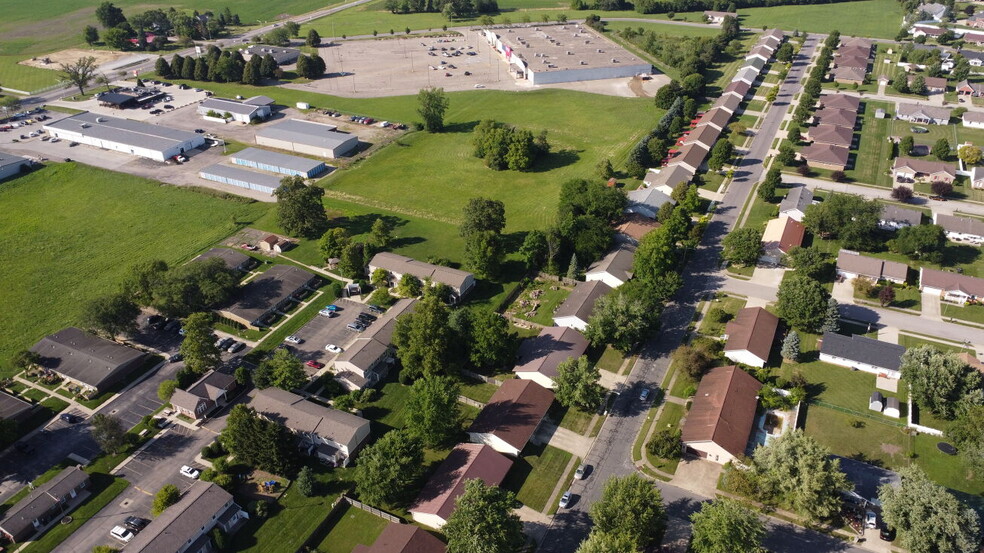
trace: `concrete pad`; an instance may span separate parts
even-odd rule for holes
[[[897,393],[899,380],[895,379],[888,378],[880,376],[876,376],[876,388],[881,390],[885,390],[893,393]]]
[[[845,280],[843,281],[835,281],[832,291],[831,296],[840,303],[847,304],[853,304],[854,298],[854,291],[853,286],[850,281]]]
[[[766,307],[770,303],[767,299],[755,297],[749,297],[746,302],[745,308],[754,307]]]
[[[878,340],[883,341],[894,344],[899,344],[899,328],[890,326],[886,326],[879,329],[877,336]]]
[[[924,293],[921,294],[922,310],[921,317],[932,320],[942,321],[940,299],[939,295],[934,293]]]
[[[552,521],[552,517],[538,512],[524,505],[515,510],[515,512],[523,523],[524,529],[524,533],[536,542],[541,543],[546,532]]]
[[[712,498],[716,496],[716,485],[723,470],[723,466],[713,462],[686,455],[680,462],[673,478],[671,484],[691,491],[706,497]]]
[[[756,267],[752,276],[752,281],[756,282],[758,285],[773,287],[777,289],[782,281],[785,272],[784,268]]]
[[[531,441],[538,444],[546,444],[570,453],[582,459],[586,457],[589,451],[593,440],[586,436],[580,435],[570,430],[558,426],[551,421],[545,420],[538,428]]]

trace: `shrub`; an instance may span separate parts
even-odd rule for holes
[[[664,429],[655,433],[647,445],[647,449],[650,454],[657,457],[665,459],[679,459],[682,453],[681,432],[679,429],[674,430]]]
[[[891,197],[895,200],[901,202],[907,203],[913,198],[914,194],[912,189],[904,186],[894,187],[891,193]]]
[[[855,293],[867,298],[872,298],[876,296],[878,292],[878,289],[874,282],[869,279],[862,277],[857,277],[852,282]]]

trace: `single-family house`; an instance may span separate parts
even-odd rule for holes
[[[707,124],[718,128],[719,130],[724,131],[727,127],[731,118],[731,113],[729,113],[725,110],[720,108],[713,108],[708,110],[701,119],[700,124]]]
[[[351,553],[446,553],[446,545],[432,534],[420,527],[414,525],[389,522],[371,545],[357,544]]]
[[[845,66],[840,66],[832,69],[831,74],[833,81],[842,84],[855,84],[859,85],[863,84],[867,72],[865,68]]]
[[[984,189],[984,167],[978,166],[971,167],[970,182],[971,188],[976,189]]]
[[[907,348],[903,346],[873,339],[860,335],[846,336],[831,332],[824,332],[820,346],[820,360],[829,363],[840,366],[897,379],[901,377],[899,372],[901,357]]]
[[[457,499],[464,493],[466,484],[469,480],[478,479],[488,486],[497,486],[501,484],[513,463],[512,459],[502,455],[486,445],[468,443],[456,445],[422,488],[416,499],[408,510],[414,521],[437,530],[444,526],[455,508]]]
[[[874,282],[885,280],[896,283],[901,284],[907,281],[909,267],[905,263],[884,260],[859,254],[858,252],[841,249],[838,255],[836,265],[837,274],[845,279],[850,280],[860,277],[866,278]]]
[[[726,17],[737,19],[738,15],[737,13],[732,12],[712,11],[708,10],[703,12],[704,17],[707,19],[708,23],[722,25]]]
[[[593,280],[578,283],[572,292],[556,310],[553,316],[554,325],[573,328],[581,331],[585,330],[597,300],[610,292],[613,289],[601,280]]]
[[[780,41],[780,43],[785,40],[785,35],[783,31],[777,28],[773,28],[766,31],[762,34],[763,39],[767,37],[770,37]]]
[[[713,107],[721,109],[733,115],[737,112],[742,102],[741,99],[734,95],[728,95],[722,96],[713,104]]]
[[[920,268],[920,288],[923,293],[938,294],[942,300],[964,306],[969,300],[979,300],[984,299],[984,278],[979,278],[953,272],[924,268]]]
[[[749,83],[741,81],[733,81],[722,91],[722,96],[728,95],[732,95],[742,99],[746,99],[751,91],[752,85]]]
[[[688,136],[683,139],[684,145],[696,143],[710,151],[722,133],[721,129],[708,124],[699,124]],[[733,98],[740,103],[736,96],[729,96],[729,98]]]
[[[818,103],[822,108],[839,109],[843,109],[858,112],[860,108],[860,97],[839,93],[834,94],[824,94],[820,96]]]
[[[767,63],[768,62],[760,57],[752,57],[745,60],[742,65],[741,70],[748,68],[754,68],[760,75]]]
[[[899,156],[893,164],[893,173],[896,183],[903,184],[910,184],[916,182],[939,182],[952,183],[956,177],[956,167],[949,163],[912,158]]]
[[[869,399],[869,409],[880,413],[883,409],[884,405],[884,396],[878,391],[874,391],[871,395]]]
[[[382,252],[375,255],[369,263],[368,272],[370,276],[375,270],[382,268],[390,273],[390,285],[395,286],[404,274],[410,274],[423,282],[429,280],[433,286],[439,283],[447,285],[451,290],[456,301],[461,299],[475,286],[476,282],[473,274],[468,272],[439,265],[418,261],[408,257],[389,252]]]
[[[232,495],[214,483],[197,480],[182,496],[178,502],[168,508],[154,519],[126,544],[126,552],[131,553],[211,553],[217,551],[219,547],[212,541],[213,529],[218,528],[224,536],[232,535],[243,526],[249,518],[248,513],[236,504]]]
[[[885,402],[885,407],[883,411],[883,414],[889,417],[896,418],[900,418],[901,416],[900,403],[898,397],[888,397]]]
[[[308,293],[315,291],[320,279],[314,274],[293,265],[277,264],[245,284],[240,288],[235,301],[230,306],[217,310],[220,315],[237,322],[251,329],[258,329],[290,304],[299,300]]]
[[[801,246],[805,233],[805,228],[803,224],[788,216],[783,215],[769,221],[766,226],[762,239],[763,251],[762,260],[767,263],[778,264],[789,250],[797,246]]]
[[[498,452],[517,457],[532,437],[552,404],[555,393],[530,379],[509,379],[503,381],[467,430],[470,442],[488,445]]]
[[[585,274],[585,281],[591,281],[600,280],[612,288],[616,288],[632,278],[635,248],[630,246],[619,246],[610,251],[600,260],[589,267]]]
[[[958,95],[963,96],[979,97],[984,95],[984,85],[977,83],[972,83],[967,80],[963,80],[955,85],[955,90]]]
[[[984,243],[984,221],[977,219],[962,217],[933,212],[933,223],[943,228],[946,233],[947,238],[954,241],[965,241],[973,243],[977,245]]]
[[[929,37],[936,38],[944,34],[945,31],[941,28],[937,26],[924,24],[916,24],[911,27],[910,32],[914,38],[923,37]]]
[[[637,213],[653,219],[655,219],[660,209],[663,205],[668,203],[674,205],[676,202],[668,195],[663,192],[657,187],[644,187],[632,191],[627,194],[627,204],[625,210],[626,213]]]
[[[89,494],[88,488],[90,484],[89,475],[78,466],[70,466],[59,472],[54,478],[36,487],[26,496],[7,509],[0,521],[0,535],[15,544],[27,540],[76,508]]]
[[[945,18],[949,10],[949,8],[945,5],[937,3],[924,3],[918,6],[918,11],[924,13],[934,20],[942,22]]]
[[[962,56],[967,59],[969,64],[974,67],[979,67],[984,66],[984,52],[973,51],[973,50],[962,49],[957,52]]]
[[[802,222],[806,210],[813,202],[813,191],[803,185],[799,185],[791,188],[787,194],[779,204],[779,216],[785,215],[799,222]]]
[[[978,371],[979,372],[984,373],[984,363],[980,360],[974,355],[968,352],[962,352],[956,355],[959,359],[970,367]]]
[[[30,415],[33,409],[32,404],[21,399],[4,391],[0,390],[0,420],[11,421],[15,423],[20,423],[27,419]]]
[[[513,370],[518,378],[532,380],[545,388],[553,388],[555,384],[554,380],[558,374],[557,366],[571,358],[577,358],[584,354],[590,344],[580,332],[571,328],[563,327],[545,327],[538,336],[525,339],[520,345],[517,355],[517,363]]]
[[[697,173],[704,164],[704,162],[709,153],[709,149],[697,143],[691,143],[681,147],[678,154],[668,162],[668,166],[680,165],[692,173]],[[720,110],[720,113],[727,113]]]
[[[370,430],[370,421],[351,413],[323,406],[308,400],[301,396],[275,387],[257,390],[249,404],[260,416],[282,424],[298,436],[300,448],[308,453],[336,466],[347,466],[352,456],[368,437]]]
[[[925,124],[945,125],[948,124],[951,116],[951,109],[925,105],[917,103],[909,103],[901,102],[897,104],[896,115],[898,119],[914,123]]]
[[[816,126],[807,127],[806,132],[802,137],[807,141],[816,144],[822,144],[850,148],[853,142],[853,129],[845,126],[840,126],[829,124],[821,124]]]
[[[644,236],[660,226],[656,221],[638,214],[628,214],[616,228],[616,235],[615,239],[619,243],[637,246]]]
[[[192,259],[193,262],[203,261],[211,259],[221,259],[225,264],[227,268],[242,272],[248,272],[257,262],[251,257],[235,250],[228,248],[213,248]]]
[[[30,349],[41,357],[40,366],[59,375],[67,381],[98,394],[122,381],[144,362],[145,354],[138,350],[92,335],[74,327],[68,327],[54,334],[44,337]]]
[[[860,47],[868,49],[870,51],[874,44],[873,40],[861,37],[850,37],[846,38],[842,38],[837,49],[853,47]]]
[[[677,164],[662,168],[657,171],[650,169],[645,176],[644,183],[645,187],[660,187],[664,186],[668,187],[672,190],[677,185],[683,182],[689,183],[693,177],[694,171],[687,167]],[[708,151],[712,146],[707,146]]]
[[[904,227],[913,226],[917,226],[921,224],[922,214],[918,211],[904,208],[890,204],[885,204],[882,208],[878,225],[882,230],[897,230]]]
[[[974,28],[984,28],[984,13],[975,13],[969,16],[964,22],[965,25]]]
[[[968,111],[962,115],[962,124],[964,127],[975,128],[984,128],[984,112]]]
[[[756,45],[762,45],[770,48],[773,52],[782,44],[783,40],[769,35],[762,35]]]
[[[959,38],[965,42],[965,43],[979,46],[984,44],[984,33],[976,32],[966,32]]]
[[[835,171],[843,171],[848,167],[850,156],[850,152],[848,147],[822,143],[813,143],[802,148],[797,154],[797,158],[804,161],[811,167],[825,169]]]
[[[816,124],[829,125],[845,127],[849,129],[854,129],[857,122],[857,111],[850,109],[826,108],[826,107],[814,112],[813,119]]]
[[[833,59],[834,68],[845,68],[849,67],[867,71],[870,60],[868,57],[860,55],[840,54]]]
[[[723,465],[744,455],[754,422],[761,383],[749,374],[733,365],[711,369],[701,380],[694,397],[692,406],[684,424],[681,439],[684,446],[702,458]]]
[[[945,78],[932,77],[924,77],[924,80],[927,91],[931,93],[942,93],[946,92],[947,82]],[[918,76],[916,75],[909,75],[907,79],[908,84],[910,87]]]
[[[779,323],[779,318],[761,307],[752,307],[740,310],[735,319],[726,324],[725,333],[727,339],[724,349],[724,355],[733,362],[762,368],[768,361]]]
[[[200,420],[205,418],[213,411],[225,405],[230,398],[231,394],[237,387],[236,379],[230,374],[210,370],[198,380],[189,386],[187,390],[175,389],[170,401],[173,408],[180,414],[194,420]]]

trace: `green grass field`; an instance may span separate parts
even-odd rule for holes
[[[387,525],[387,521],[351,505],[339,506],[338,512],[332,518],[334,522],[331,529],[317,547],[317,551],[327,553],[350,553],[358,545],[371,545]]]
[[[564,475],[564,470],[572,457],[570,453],[547,445],[539,445],[529,444],[515,462],[506,477],[502,486],[517,493],[517,499],[528,507],[541,512],[545,507],[554,488]]]
[[[699,333],[714,337],[718,337],[724,334],[724,330],[727,323],[734,318],[737,314],[746,305],[746,299],[728,296],[718,301],[712,301],[708,309],[708,313],[715,308],[721,309],[730,316],[728,320],[720,323],[712,321],[706,317],[700,321]]]
[[[900,4],[894,0],[867,0],[861,1],[830,4],[804,5],[796,5],[743,9],[738,12],[743,27],[760,28],[764,26],[780,28],[789,31],[798,30],[819,33],[829,33],[837,29],[843,36],[862,36],[891,39],[895,37],[900,27],[903,13]]]
[[[659,417],[655,422],[654,434],[663,430],[668,430],[672,431],[678,428],[681,420],[686,413],[685,407],[677,403],[668,402],[663,405],[661,413]],[[670,474],[674,474],[680,459],[664,459],[651,455],[647,448],[643,448],[643,453],[648,461],[658,469]]]
[[[184,261],[265,213],[271,205],[223,200],[194,192],[157,184],[149,180],[75,164],[57,164],[5,183],[0,190],[0,205],[12,206],[0,220],[0,228],[9,239],[0,249],[6,264],[0,280],[4,292],[0,297],[0,351],[0,375],[12,374],[8,361],[15,351],[32,346],[39,338],[72,324],[77,324],[84,304],[95,297],[115,292],[131,264],[158,258],[174,263]]]

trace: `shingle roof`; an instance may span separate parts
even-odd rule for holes
[[[497,452],[489,446],[480,444],[460,444],[455,446],[424,486],[413,504],[407,510],[412,513],[434,514],[446,521],[454,509],[457,498],[463,493],[467,480],[480,479],[487,485],[496,486],[502,482],[513,463],[511,459]]]
[[[16,419],[32,409],[31,404],[19,398],[0,390],[0,419],[5,420],[9,420]]]
[[[571,358],[577,358],[584,354],[589,345],[588,340],[576,330],[568,327],[545,327],[538,336],[525,339],[518,349],[517,358],[517,364],[512,371],[517,373],[536,372],[551,378],[556,377],[558,373],[557,368],[561,363]]]
[[[647,187],[654,187],[664,185],[670,186],[671,188],[682,182],[690,182],[694,174],[692,170],[679,164],[663,168],[657,173],[651,171],[647,172],[644,182]]]
[[[193,261],[202,261],[215,258],[222,259],[229,269],[236,269],[251,261],[250,257],[242,253],[229,248],[212,248],[193,259]]]
[[[800,185],[792,187],[779,205],[779,213],[782,214],[793,210],[797,210],[805,213],[807,207],[813,203],[813,192],[805,186]]]
[[[838,269],[845,272],[856,274],[876,280],[884,278],[905,281],[908,275],[909,266],[904,263],[884,260],[862,255],[856,252],[841,249],[839,252],[836,264]]]
[[[873,339],[861,335],[845,336],[830,332],[824,332],[820,349],[821,353],[890,370],[899,370],[902,355],[907,349],[903,346]]]
[[[819,144],[811,144],[802,148],[799,155],[808,162],[811,162],[842,166],[846,166],[849,161],[849,150],[847,147],[821,143]]]
[[[731,113],[736,112],[743,100],[734,95],[723,95],[714,103],[713,107],[720,108]]]
[[[665,203],[675,204],[676,202],[669,196],[662,192],[656,187],[649,187],[647,188],[641,188],[631,191],[627,195],[629,206],[638,205],[647,207],[654,211],[658,211]]]
[[[227,504],[233,500],[230,494],[217,485],[209,482],[197,481],[188,490],[177,503],[169,507],[131,540],[126,546],[127,552],[146,553],[171,553],[182,550],[186,543],[200,534],[202,526],[214,526],[216,517],[225,513]]]
[[[938,173],[943,173],[948,175],[953,178],[957,177],[955,167],[951,164],[935,161],[905,157],[899,156],[895,161],[893,165],[893,171],[906,170],[916,173],[931,175]]]
[[[984,112],[976,112],[968,111],[963,114],[962,119],[964,122],[979,123],[984,123]]]
[[[42,358],[41,365],[67,377],[95,388],[100,388],[107,382],[117,377],[124,366],[144,356],[143,352],[87,333],[75,327],[68,327],[39,341],[31,350],[39,354]]]
[[[760,44],[755,46],[750,50],[746,56],[746,58],[753,56],[763,56],[765,60],[771,59],[772,50],[765,46]]]
[[[390,252],[382,252],[375,255],[370,262],[370,266],[382,268],[394,273],[403,274],[410,274],[422,280],[429,278],[433,281],[445,284],[453,288],[458,289],[465,285],[469,278],[473,278],[472,273],[415,260],[415,259]]]
[[[571,294],[567,298],[557,309],[553,316],[555,322],[558,318],[574,316],[587,323],[590,317],[597,299],[608,293],[613,289],[601,281],[578,282]]]
[[[680,153],[669,162],[669,166],[684,164],[688,167],[694,169],[699,169],[710,150],[703,145],[694,143],[684,145],[680,149]],[[727,113],[722,111],[720,113]]]
[[[850,147],[853,141],[853,129],[843,126],[821,124],[814,127],[809,127],[807,131],[809,139],[814,143],[821,144],[826,144],[845,147]]]
[[[630,246],[625,245],[616,248],[607,253],[603,258],[588,268],[585,275],[590,275],[596,273],[606,273],[611,275],[623,282],[627,281],[632,278],[635,248]]]
[[[842,126],[853,129],[856,124],[857,118],[857,112],[850,109],[823,108],[814,112],[814,118],[822,124]]]
[[[938,107],[912,103],[903,103],[899,102],[897,106],[897,115],[900,117],[913,117],[928,118],[936,120],[948,120],[951,115],[951,110],[947,108]]]
[[[762,360],[768,360],[779,323],[779,318],[760,307],[743,308],[733,320],[726,325],[727,342],[724,348],[724,352],[746,350]]]
[[[934,223],[942,227],[945,231],[964,234],[980,236],[984,237],[984,221],[976,219],[961,217],[939,213],[934,213],[933,217]]]
[[[931,77],[924,77],[924,82],[927,88],[932,89],[946,89],[947,85],[947,81],[945,78]],[[909,75],[907,80],[909,85],[912,85],[913,81],[918,77],[915,75]]]
[[[362,428],[369,425],[369,421],[351,413],[322,406],[307,400],[303,397],[278,388],[268,388],[257,391],[249,405],[269,419],[280,422],[292,430],[313,433],[323,438],[331,440],[339,444],[348,445]]]
[[[786,215],[781,216],[768,222],[764,231],[762,240],[763,244],[774,243],[781,252],[786,253],[793,247],[801,245],[805,234],[805,228],[803,224]]]
[[[984,298],[984,279],[956,273],[925,268],[920,268],[920,287],[929,287],[939,289],[945,291],[960,291],[967,295]]]
[[[616,229],[620,233],[628,237],[637,241],[641,241],[646,234],[660,226],[657,222],[644,216],[637,214],[628,214],[624,220]]]
[[[372,338],[359,337],[353,344],[349,345],[343,353],[338,356],[335,362],[348,362],[365,372],[381,358],[387,354],[389,350],[388,345]]]
[[[20,537],[26,531],[33,533],[33,521],[47,512],[60,502],[64,496],[84,482],[89,481],[89,475],[75,465],[64,469],[53,478],[47,482],[38,486],[26,496],[8,509],[0,522],[0,528],[16,537]]]
[[[843,80],[858,81],[863,81],[867,71],[863,68],[847,66],[839,66],[831,70],[831,74],[835,80],[839,79]]]
[[[724,89],[722,95],[735,93],[744,98],[748,93],[751,89],[752,85],[743,81],[733,81]]]
[[[682,439],[683,443],[711,441],[735,456],[743,455],[753,425],[757,404],[757,395],[762,386],[754,377],[733,365],[713,369],[702,378],[694,398],[693,404],[682,430]]]
[[[397,318],[414,311],[417,301],[415,298],[404,298],[399,300],[395,303],[368,328],[360,335],[364,338],[372,338],[381,343],[388,345],[392,345],[392,337],[395,331]]]
[[[370,546],[360,544],[355,546],[351,553],[446,553],[446,546],[439,539],[420,527],[408,524],[400,524],[389,522],[382,532]]]
[[[238,296],[238,300],[225,310],[248,321],[255,321],[292,295],[302,289],[316,276],[309,272],[292,265],[277,264],[241,287]]]
[[[840,57],[835,58],[834,63],[836,68],[853,68],[862,70],[866,70],[869,63],[869,59],[865,57],[852,55],[845,55]]]
[[[860,106],[860,97],[843,94],[824,94],[819,99],[820,104],[825,108],[844,109],[852,110],[856,112]]]
[[[731,118],[731,114],[720,108],[712,108],[706,112],[700,121],[700,124],[711,124],[722,129],[726,128]]]
[[[712,148],[716,142],[722,131],[716,127],[708,124],[699,124],[684,140],[684,144],[695,143],[701,144],[708,148]],[[734,95],[728,97],[738,100]]]
[[[885,204],[882,208],[880,219],[882,221],[901,223],[905,223],[912,226],[916,226],[921,224],[922,214],[918,211],[904,208],[890,204]]]
[[[491,434],[513,447],[520,450],[526,445],[553,402],[555,394],[532,380],[510,379],[504,381],[491,397],[469,428],[467,432],[481,434]]]

